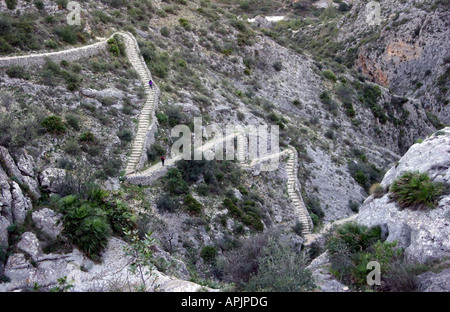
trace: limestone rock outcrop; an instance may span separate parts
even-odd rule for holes
[[[409,260],[423,263],[427,263],[450,256],[450,195],[446,194],[440,197],[437,206],[433,209],[412,210],[407,208],[400,210],[396,202],[390,200],[389,193],[380,198],[369,197],[362,206],[356,221],[367,226],[381,225],[387,235],[387,242],[398,241],[398,246],[405,248],[405,254]],[[436,133],[421,143],[414,144],[402,158],[395,167],[388,171],[383,180],[381,185],[387,188],[399,177],[407,171],[417,171],[428,174],[432,181],[444,183],[448,186],[450,181],[450,127]]]

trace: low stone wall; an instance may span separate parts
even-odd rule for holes
[[[162,169],[154,172],[150,175],[144,176],[145,175],[133,176],[124,176],[124,181],[136,185],[151,185],[158,179],[165,175],[169,167],[173,167],[171,166],[164,166]]]
[[[29,54],[30,55],[14,56],[4,57],[0,58],[0,66],[7,66],[18,65],[26,67],[33,66],[37,66],[45,64],[47,58],[53,61],[58,63],[63,60],[66,60],[70,62],[86,57],[90,57],[97,54],[101,51],[106,49],[108,45],[106,40],[83,47],[60,51],[47,53]]]

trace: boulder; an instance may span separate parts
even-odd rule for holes
[[[66,171],[64,169],[54,168],[49,168],[45,170],[39,175],[39,178],[41,186],[41,187],[49,191],[54,193],[57,192],[57,186],[62,184],[64,180],[66,175]]]
[[[17,249],[18,248],[23,251],[30,255],[32,259],[36,261],[42,253],[42,249],[40,245],[39,241],[35,234],[31,232],[25,232],[24,234],[23,232],[21,239],[17,245]]]
[[[28,190],[28,194],[35,199],[38,199],[41,195],[39,187],[39,185],[36,178],[33,178],[29,176],[23,176],[23,182],[26,186]]]
[[[417,279],[419,291],[424,292],[450,292],[450,267],[438,273],[431,272],[427,272],[419,275]]]
[[[241,193],[238,189],[233,188],[232,190],[234,194],[234,196],[240,200],[244,199],[243,198],[243,197]]]
[[[381,184],[382,186],[387,187],[393,183],[395,179],[407,171],[412,171],[427,172],[431,179],[437,182],[450,184],[450,126],[425,139],[422,143],[417,143],[411,146],[407,153],[403,156],[397,164],[387,172]]]
[[[0,146],[0,157],[5,167],[6,172],[9,177],[18,183],[23,184],[27,186],[30,193],[36,199],[40,197],[40,192],[37,180],[33,178],[34,174],[34,161],[32,157],[24,150],[19,159],[18,163],[16,164],[6,148]],[[4,177],[5,172],[2,170],[3,173],[0,173],[0,177]],[[1,180],[6,181],[6,178]]]
[[[61,234],[63,227],[62,223],[58,223],[62,216],[62,215],[48,208],[44,208],[37,211],[32,212],[32,219],[34,222],[36,227],[40,230],[47,236],[52,239],[56,239],[61,236]]]
[[[115,98],[120,99],[124,98],[124,94],[123,91],[113,88],[108,88],[97,92],[97,98]]]
[[[22,253],[15,253],[10,255],[4,268],[4,275],[10,278],[10,283],[0,283],[0,292],[12,291],[20,287],[28,286],[28,280],[33,274],[36,269],[31,265],[30,261],[26,259],[25,255]]]
[[[19,224],[23,224],[25,220],[26,216],[28,210],[32,209],[32,204],[30,199],[24,196],[20,187],[17,183],[13,181],[12,184],[12,192],[11,190],[12,198],[12,206],[13,220]]]
[[[9,246],[8,239],[9,235],[8,231],[8,227],[11,223],[5,218],[6,217],[0,216],[0,246],[7,247]]]
[[[6,171],[11,178],[14,177],[21,183],[23,183],[23,177],[16,164],[14,160],[11,156],[6,148],[2,146],[0,146],[0,159],[1,159]]]
[[[20,170],[22,174],[31,177],[35,176],[34,175],[34,160],[32,156],[28,154],[26,150],[23,150],[18,162],[17,161],[17,166],[19,170]]]
[[[317,286],[319,291],[326,292],[345,292],[349,290],[347,286],[341,283],[329,272],[328,267],[330,265],[328,251],[313,260],[307,267],[307,269],[311,270],[314,281]]]
[[[11,188],[8,182],[8,178],[7,174],[3,171],[2,167],[0,165],[0,215],[4,216],[9,222],[13,222],[12,212],[11,209],[12,205],[12,201]]]
[[[190,279],[191,277],[189,272],[187,269],[186,265],[181,261],[177,259],[172,257],[169,253],[165,251],[158,245],[151,246],[155,249],[154,250],[153,257],[156,259],[160,258],[161,259],[166,263],[170,263],[171,271],[172,274],[181,279],[186,280]]]

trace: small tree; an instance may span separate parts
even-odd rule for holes
[[[124,246],[124,251],[126,255],[132,257],[129,267],[131,274],[138,274],[140,278],[142,283],[138,290],[145,291],[147,288],[147,284],[149,276],[151,275],[154,269],[153,260],[153,253],[151,247],[155,241],[152,236],[152,232],[145,234],[144,239],[140,240],[137,230],[129,230],[123,229],[123,233],[131,243]],[[156,282],[156,278],[155,281],[150,285],[152,285]]]
[[[259,264],[258,273],[252,277],[246,286],[246,290],[253,291],[285,292],[302,291],[306,291],[313,290],[315,287],[310,270],[305,269],[306,263],[304,255],[299,255],[294,252],[285,244],[269,239],[268,245],[263,250],[258,260]]]

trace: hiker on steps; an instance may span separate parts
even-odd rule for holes
[[[149,80],[149,85],[151,89],[153,85],[153,81],[151,80]]]
[[[163,155],[161,158],[162,166],[164,166],[165,157]]]

